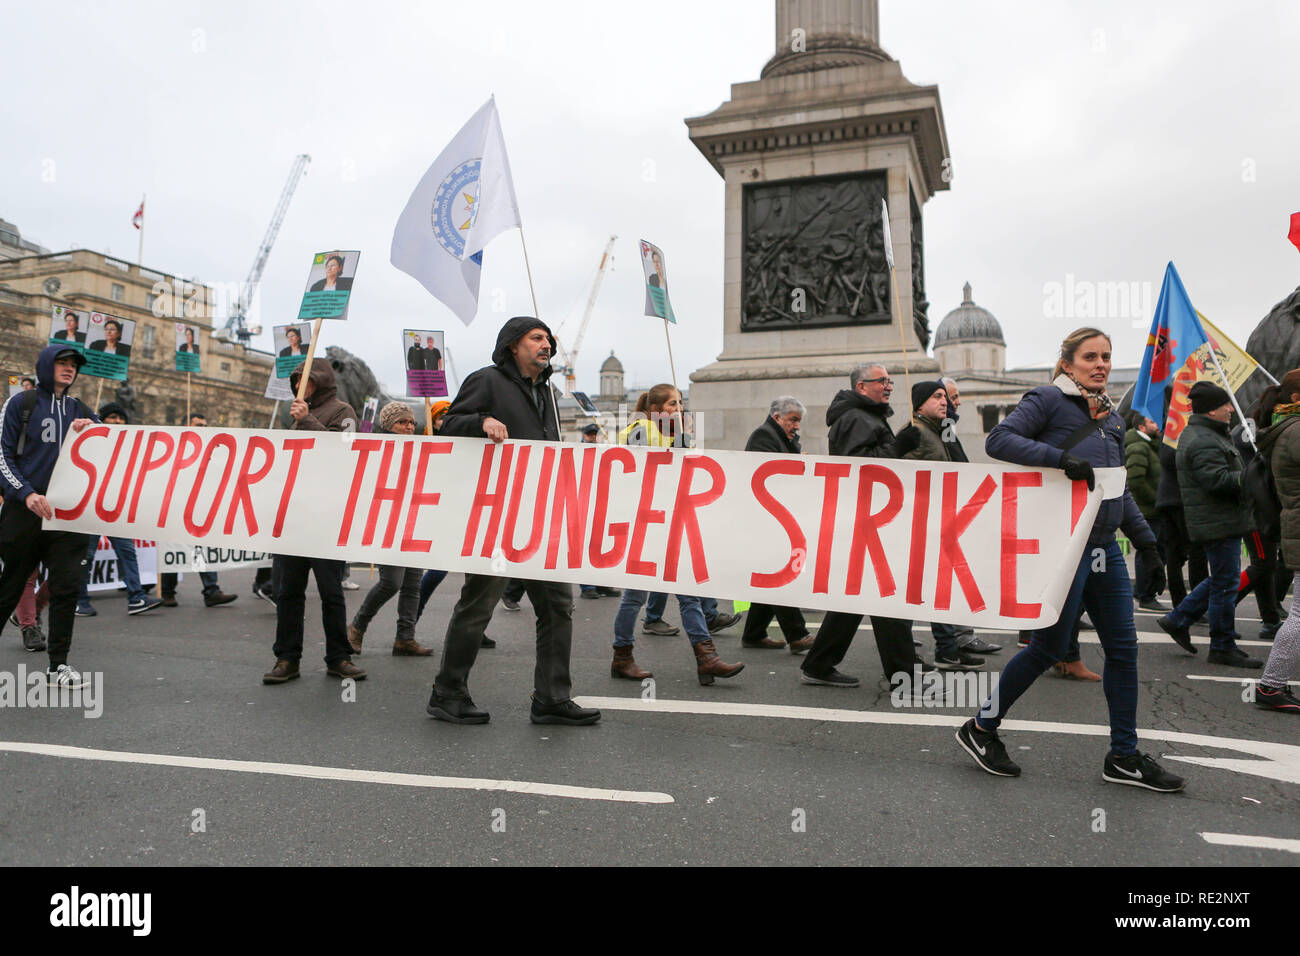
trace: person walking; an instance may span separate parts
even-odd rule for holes
[[[641,395],[635,409],[636,419],[620,432],[620,444],[656,447],[686,447],[682,426],[682,404],[680,392],[672,384],[660,383]],[[695,657],[699,683],[703,686],[713,685],[716,678],[732,678],[744,669],[744,663],[729,664],[720,660],[698,595],[678,594],[679,614]],[[634,680],[641,680],[654,676],[638,666],[632,654],[635,643],[635,625],[641,609],[649,597],[648,591],[624,587],[614,622],[613,658],[610,677]]]
[[[78,590],[86,547],[86,533],[43,529],[41,521],[55,516],[46,494],[53,469],[69,430],[78,432],[98,419],[88,406],[68,393],[86,359],[79,349],[57,344],[43,347],[36,360],[37,387],[7,399],[0,413],[0,484],[4,494],[0,520],[0,628],[13,614],[38,563],[46,567],[50,596],[47,649],[48,657],[47,683],[58,688],[75,689],[87,686],[81,675],[68,664]]]
[[[346,602],[342,586],[344,561],[332,559],[276,554],[272,560],[277,622],[274,647],[275,666],[263,676],[263,684],[281,684],[299,677],[304,638],[305,593],[309,572],[314,577],[320,597],[326,648],[325,659],[328,675],[342,678],[365,679],[367,672],[353,663],[347,633]],[[338,397],[334,371],[328,359],[314,358],[309,370],[304,399],[294,398],[289,408],[294,430],[341,432],[355,426],[356,412]],[[290,386],[296,394],[305,367],[300,365],[290,376]]]
[[[810,649],[814,641],[799,608],[753,603],[749,609],[742,635],[742,646],[755,649],[788,647],[791,654],[800,655]],[[781,396],[770,402],[768,418],[749,436],[744,451],[777,454],[801,454],[799,429],[807,408],[794,396]],[[775,616],[786,642],[777,641],[767,636],[767,629]]]
[[[1114,531],[1121,527],[1137,548],[1154,549],[1155,539],[1127,488],[1119,498],[1103,499],[1072,578],[1058,621],[1033,633],[1030,643],[1007,663],[995,694],[956,733],[957,742],[985,772],[999,776],[1018,777],[1022,769],[1010,759],[998,732],[1001,721],[1032,683],[1065,652],[1082,602],[1095,625],[1105,656],[1103,687],[1109,712],[1110,746],[1102,765],[1103,781],[1164,792],[1183,790],[1186,781],[1165,771],[1150,755],[1138,752],[1136,721],[1138,691],[1136,630],[1130,577]],[[1097,329],[1085,327],[1070,333],[1062,343],[1052,383],[1029,390],[1009,416],[993,428],[986,440],[986,452],[995,460],[1039,468],[1060,468],[1071,481],[1085,481],[1090,492],[1095,488],[1094,468],[1123,466],[1123,424],[1106,389],[1112,366],[1110,337]]]
[[[1256,407],[1256,421],[1265,424],[1257,436],[1258,454],[1268,462],[1280,505],[1280,535],[1283,555],[1287,568],[1300,568],[1300,426],[1300,369],[1293,369],[1285,374],[1280,383],[1265,390]],[[1263,709],[1300,715],[1300,701],[1290,689],[1290,681],[1296,674],[1300,658],[1300,601],[1293,601],[1292,606],[1276,635],[1261,676],[1254,687],[1254,704]],[[1300,594],[1300,570],[1295,575],[1295,591]]]
[[[1197,381],[1188,392],[1193,412],[1178,441],[1177,468],[1189,535],[1204,547],[1211,572],[1171,611],[1156,622],[1187,653],[1197,653],[1190,636],[1189,625],[1207,611],[1210,628],[1208,663],[1246,669],[1261,669],[1263,662],[1246,654],[1236,644],[1235,601],[1239,586],[1242,537],[1253,529],[1253,518],[1242,488],[1244,464],[1229,436],[1229,423],[1233,409],[1229,392],[1209,381]]]
[[[379,579],[367,594],[348,628],[347,635],[352,652],[359,656],[368,626],[381,607],[397,593],[398,597],[396,638],[392,646],[392,656],[431,656],[434,650],[421,645],[415,638],[415,627],[420,601],[420,586],[424,571],[419,567],[379,566]],[[412,409],[404,402],[394,401],[386,404],[380,411],[378,423],[381,433],[410,436],[416,431]]]
[[[1179,605],[1187,594],[1188,588],[1193,588],[1209,575],[1203,547],[1189,539],[1178,476],[1176,449],[1162,441],[1157,449],[1161,470],[1156,499],[1156,524],[1153,528],[1158,540],[1165,541],[1166,583],[1173,607]],[[1171,387],[1166,387],[1164,404],[1166,415],[1171,393]],[[1187,583],[1184,584],[1183,565],[1187,566]]]
[[[1170,609],[1158,602],[1158,596],[1166,586],[1163,552],[1166,544],[1161,538],[1162,527],[1154,521],[1161,473],[1159,454],[1160,428],[1154,421],[1136,411],[1130,413],[1132,427],[1126,432],[1124,447],[1128,487],[1142,515],[1156,536],[1157,550],[1154,555],[1148,551],[1139,551],[1135,557],[1135,598],[1140,609],[1165,613]]]
[[[892,412],[889,402],[894,383],[883,364],[869,363],[856,367],[850,374],[850,389],[838,391],[827,409],[826,422],[829,428],[830,455],[887,459],[898,457],[893,430],[887,421]],[[813,644],[800,668],[800,680],[807,684],[835,687],[858,687],[860,679],[837,670],[847,652],[864,615],[832,611],[825,614]],[[899,672],[912,676],[916,667],[933,671],[933,665],[922,663],[916,655],[910,621],[871,615],[872,629],[886,679]]]
[[[497,443],[507,440],[559,441],[561,435],[558,410],[550,379],[556,343],[549,327],[534,317],[522,316],[509,319],[499,332],[492,356],[493,364],[467,375],[439,430],[442,435],[487,438]],[[425,711],[435,719],[460,724],[487,724],[490,713],[477,708],[469,694],[468,680],[494,609],[507,583],[504,576],[467,573],[446,633],[440,667]],[[590,725],[600,720],[600,710],[579,707],[572,699],[570,664],[572,637],[572,587],[564,582],[529,581],[524,584],[536,616],[536,662],[529,720],[541,724]]]

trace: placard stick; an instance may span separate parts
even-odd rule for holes
[[[186,392],[187,410],[186,420],[188,424],[191,417],[191,373],[187,370],[187,388]]]
[[[314,320],[312,335],[304,365],[304,371],[301,375],[296,397],[297,400],[305,401],[305,392],[307,383],[309,379],[323,320],[318,318]]]
[[[896,279],[896,269],[890,266],[890,277],[894,309],[898,314],[900,339],[900,346],[902,350],[906,384],[909,406],[911,402],[910,397],[911,393],[910,374],[903,322]],[[914,412],[910,420],[915,421]]]
[[[664,320],[664,326],[670,364],[670,372],[674,388],[677,389],[675,369],[671,346],[671,342],[669,334],[669,324],[666,317]]]
[[[280,400],[276,398],[268,425],[268,429],[274,428],[278,415]]]
[[[426,416],[425,431],[426,436],[431,436],[433,432],[431,412],[432,406],[432,402],[431,398],[426,396],[424,399]]]
[[[101,402],[100,401],[102,393],[103,383],[104,379],[100,378],[98,381],[97,391],[96,392],[95,407],[96,411],[100,406]]]

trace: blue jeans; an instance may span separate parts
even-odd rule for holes
[[[1168,616],[1176,627],[1187,627],[1208,610],[1210,630],[1210,650],[1225,651],[1235,648],[1235,602],[1240,580],[1241,537],[1231,537],[1202,543],[1210,569],[1209,576],[1198,583]]]
[[[614,624],[615,637],[613,647],[633,647],[635,642],[634,630],[642,605],[647,603],[648,592],[624,587]],[[705,619],[700,607],[701,599],[692,595],[677,595],[682,625],[692,645],[711,639]]]
[[[1096,628],[1105,654],[1102,683],[1108,706],[1111,732],[1111,752],[1118,757],[1137,753],[1136,712],[1138,687],[1137,672],[1137,643],[1133,612],[1132,586],[1118,542],[1112,539],[1102,549],[1105,557],[1100,570],[1092,570],[1099,545],[1087,544],[1076,570],[1062,612],[1055,625],[1032,632],[1031,642],[1006,664],[993,699],[985,703],[976,719],[982,729],[994,732],[1007,712],[1043,671],[1066,656],[1083,604]],[[999,704],[996,715],[988,716],[995,701]]]
[[[418,608],[415,616],[417,621],[422,614],[426,605],[432,594],[448,574],[445,570],[430,569],[425,571],[420,582]]]
[[[646,612],[645,619],[646,623],[661,620],[666,609],[668,594],[661,592],[654,592],[649,594],[646,604]]]
[[[711,621],[718,615],[718,603],[717,599],[708,597],[701,597],[699,600],[702,613],[707,621]]]
[[[146,596],[140,583],[136,551],[131,539],[110,536],[109,541],[117,557],[119,568],[119,578],[126,586],[129,602],[143,600]],[[89,584],[100,535],[89,535],[85,561],[82,573],[78,603],[89,603]]]

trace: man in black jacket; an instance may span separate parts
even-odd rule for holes
[[[788,645],[792,654],[802,654],[812,647],[813,642],[800,609],[793,607],[783,607],[756,603],[751,605],[742,635],[742,645],[747,648],[769,648],[778,649]],[[807,408],[793,396],[781,396],[771,403],[768,416],[764,423],[752,433],[745,447],[745,451],[781,454],[801,454],[798,430]],[[774,616],[780,625],[787,644],[767,637],[767,628]]]
[[[501,329],[492,357],[494,364],[468,375],[443,420],[441,435],[486,438],[498,443],[506,439],[560,441],[558,411],[549,380],[552,370],[549,363],[557,345],[548,327],[535,317],[514,317]],[[467,680],[494,609],[506,585],[508,577],[468,573],[448,626],[440,668],[426,711],[432,717],[454,723],[486,723],[491,715],[475,706],[468,692]],[[524,585],[537,616],[536,665],[530,717],[533,723],[592,724],[600,719],[600,710],[579,707],[571,699],[570,659],[572,635],[572,587],[566,583],[528,580]]]
[[[874,458],[898,458],[902,453],[896,447],[894,434],[887,420],[892,411],[888,404],[894,383],[884,366],[871,364],[856,367],[850,375],[851,389],[838,392],[827,410],[826,421],[830,427],[829,450],[832,455]],[[857,687],[859,678],[840,673],[835,667],[843,660],[864,615],[829,611],[824,618],[814,643],[801,668],[801,679],[804,683],[837,687]],[[933,666],[922,664],[916,656],[910,621],[873,616],[872,626],[886,679],[901,671],[911,677],[915,664],[932,671]]]

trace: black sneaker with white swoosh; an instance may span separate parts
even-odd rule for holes
[[[1018,777],[1022,770],[1008,757],[1005,747],[996,733],[980,730],[973,717],[960,727],[955,736],[958,742],[983,770],[991,774],[999,776]]]
[[[1185,786],[1185,779],[1164,771],[1149,754],[1136,753],[1131,755],[1119,757],[1109,753],[1105,759],[1102,776],[1104,781],[1143,788],[1159,792],[1171,793],[1181,791]]]

